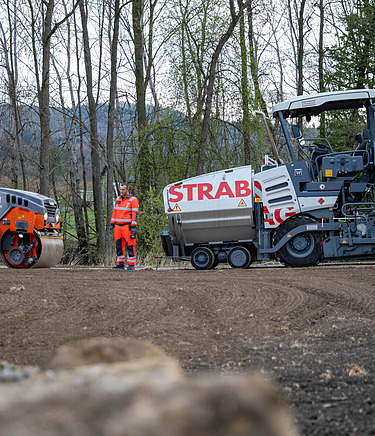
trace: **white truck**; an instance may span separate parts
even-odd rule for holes
[[[222,261],[234,268],[247,268],[252,262],[277,258],[286,265],[298,267],[315,265],[323,259],[352,259],[375,258],[375,90],[364,89],[324,93],[295,97],[273,107],[273,116],[280,122],[289,156],[287,164],[281,161],[272,136],[268,131],[274,154],[273,159],[265,155],[263,167],[256,174],[250,165],[218,171],[183,180],[169,185],[162,191],[168,222],[168,231],[161,232],[162,243],[166,256],[177,260],[190,260],[195,269],[212,269]],[[328,140],[321,138],[304,138],[298,125],[288,125],[286,119],[306,117],[308,121],[322,112],[341,109],[355,109],[367,111],[367,126],[359,136],[357,149],[344,152],[334,152]]]

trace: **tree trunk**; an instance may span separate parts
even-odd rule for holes
[[[67,66],[66,75],[68,82],[71,99],[72,111],[70,127],[68,121],[68,112],[66,108],[65,99],[63,93],[63,85],[61,75],[54,59],[52,58],[58,80],[60,93],[60,102],[64,125],[64,130],[69,162],[69,175],[70,189],[72,200],[72,205],[75,221],[75,226],[78,242],[78,250],[83,262],[87,263],[88,243],[88,238],[85,229],[83,211],[83,202],[80,193],[80,181],[77,157],[77,120],[75,99],[74,95],[70,69],[71,61],[71,52],[70,48],[71,34],[71,28],[69,20],[67,22],[67,36],[66,47],[67,51],[66,62]],[[63,2],[65,13],[67,16],[66,1]]]
[[[188,78],[189,64],[187,60],[187,50],[185,42],[186,38],[187,38],[185,26],[183,26],[181,30],[182,33],[181,38],[182,69],[182,82],[184,99],[186,107],[187,116],[189,124],[189,143],[187,161],[186,169],[190,168],[190,164],[194,158],[195,140],[199,124],[197,121],[198,117],[193,116],[193,111],[189,93],[189,83]],[[184,175],[187,177],[188,175],[185,171]],[[198,68],[196,72],[201,72]],[[197,105],[197,112],[199,108]]]
[[[23,159],[20,150],[20,143],[19,136],[20,132],[19,111],[17,100],[17,61],[16,52],[17,48],[16,43],[16,16],[12,19],[10,9],[8,9],[9,42],[9,47],[7,40],[1,21],[0,24],[1,36],[1,44],[4,55],[6,74],[7,72],[8,86],[8,92],[13,118],[13,124],[10,128],[10,135],[13,143],[11,153],[11,186],[16,189],[18,188],[18,159],[19,157],[22,167]],[[13,4],[14,8],[16,8],[16,4]]]
[[[239,21],[240,39],[241,63],[241,95],[242,101],[243,123],[243,135],[244,157],[244,162],[247,166],[251,161],[250,129],[250,121],[249,98],[249,88],[247,68],[248,63],[247,60],[247,53],[245,33],[245,24],[244,15],[242,15]]]
[[[284,101],[284,93],[283,89],[284,79],[284,68],[283,61],[281,55],[281,51],[279,39],[277,32],[277,24],[276,27],[273,20],[273,16],[269,16],[271,14],[268,14],[269,19],[268,17],[269,23],[270,21],[272,35],[274,42],[277,61],[277,64],[279,68],[279,75],[280,73],[279,82],[278,88],[276,84],[276,78],[275,80],[275,84],[277,95],[276,102]],[[272,10],[271,13],[272,15]]]
[[[71,125],[69,130],[68,123],[68,116],[64,98],[62,81],[60,73],[54,59],[52,59],[59,85],[60,102],[64,128],[64,132],[65,136],[69,162],[69,168],[68,168],[73,210],[75,220],[75,224],[78,241],[79,252],[86,251],[87,244],[87,240],[84,228],[84,224],[82,208],[82,200],[79,194],[79,181],[77,163],[75,152],[72,142],[72,136],[74,142],[75,136],[75,127],[76,123],[74,119],[75,115],[71,121]],[[71,62],[68,59],[68,64]]]
[[[291,41],[295,58],[296,66],[296,87],[297,95],[303,95],[303,71],[304,49],[304,37],[305,39],[304,30],[305,22],[304,11],[306,3],[306,0],[301,0],[298,8],[297,0],[293,0],[293,7],[297,23],[297,30],[293,24],[294,18],[292,8],[292,0],[288,0],[287,8],[288,6],[289,23],[291,34]]]
[[[221,52],[225,44],[231,36],[236,25],[243,12],[245,5],[242,3],[239,11],[236,15],[234,9],[234,0],[229,0],[231,13],[231,21],[226,32],[220,39],[217,45],[211,60],[209,71],[205,106],[202,124],[200,143],[197,167],[197,174],[199,175],[203,173],[206,156],[211,112],[212,108],[213,92],[216,74],[216,66]]]
[[[250,67],[252,79],[254,85],[254,89],[255,99],[256,108],[262,111],[267,115],[267,106],[260,89],[258,70],[258,64],[256,52],[254,44],[253,14],[253,8],[251,3],[247,6],[248,16],[248,32],[250,60]]]
[[[50,67],[50,56],[51,38],[61,24],[63,24],[74,11],[77,6],[77,2],[71,12],[64,17],[61,21],[54,24],[52,29],[52,19],[55,6],[54,0],[44,1],[42,3],[45,8],[42,19],[42,29],[41,36],[42,52],[41,81],[39,74],[39,55],[36,42],[36,36],[38,33],[36,18],[34,14],[34,8],[32,0],[28,0],[31,16],[31,24],[32,46],[35,74],[36,78],[37,92],[39,107],[40,131],[41,138],[39,154],[40,178],[40,193],[49,196],[50,192],[50,113],[49,103],[50,97],[50,77],[49,73]]]
[[[91,153],[92,169],[92,179],[94,203],[94,209],[97,238],[98,258],[100,263],[103,263],[105,252],[105,235],[104,220],[103,205],[101,185],[100,158],[96,111],[96,106],[93,94],[92,67],[87,23],[86,4],[87,3],[81,0],[79,4],[81,16],[84,51],[85,68],[87,83],[88,108],[89,112],[90,128]]]
[[[52,18],[55,4],[53,0],[45,1],[46,10],[43,17],[42,30],[42,71],[41,82],[38,83],[38,98],[39,108],[40,130],[41,139],[40,140],[39,160],[40,170],[40,193],[47,196],[50,196],[50,167],[49,163],[50,157],[50,112],[49,103],[50,81],[49,71],[50,65],[50,50],[52,23]],[[38,56],[35,47],[34,56]],[[32,7],[31,0],[29,0],[30,9]],[[37,68],[38,60],[34,59]],[[34,19],[32,24],[35,24]]]
[[[87,181],[83,134],[82,104],[81,101],[81,84],[82,82],[80,70],[80,56],[78,36],[79,32],[77,27],[76,14],[73,15],[74,28],[76,61],[77,69],[77,79],[78,83],[77,90],[77,104],[76,106],[74,95],[73,87],[70,75],[68,77],[69,89],[70,91],[72,104],[74,112],[74,119],[75,127],[78,128],[79,148],[74,149],[78,156],[78,151],[81,159],[82,171],[82,185],[83,183],[82,198],[79,192],[77,194],[82,202],[82,211],[84,218],[83,223],[86,237],[87,257],[87,263],[93,263],[93,256],[90,235],[90,229],[88,213],[87,190]],[[79,174],[77,171],[77,183],[79,180]]]
[[[114,195],[113,188],[113,145],[115,116],[115,109],[117,89],[117,49],[119,33],[120,7],[120,0],[115,0],[114,9],[114,27],[111,45],[111,73],[110,92],[108,112],[107,139],[106,148],[107,182],[107,212],[106,227],[109,228],[113,207],[113,199]],[[108,262],[110,257],[112,245],[112,233],[107,230],[106,237],[106,257]]]
[[[136,98],[136,103],[137,123],[139,148],[138,155],[139,180],[138,184],[141,192],[141,196],[149,189],[150,183],[150,173],[151,167],[150,163],[149,144],[147,132],[146,94],[146,87],[143,62],[144,54],[144,40],[142,24],[143,8],[143,0],[132,0],[132,16],[134,40],[135,74]]]
[[[324,14],[324,0],[319,0],[319,14],[320,18],[319,35],[318,58],[318,66],[319,88],[319,92],[325,92],[324,73],[324,23],[325,19]],[[325,130],[325,113],[323,112],[320,116],[320,137],[323,138],[326,136]]]
[[[304,49],[304,11],[306,0],[301,0],[300,8],[299,12],[298,21],[298,34],[297,57],[297,72],[298,76],[297,87],[297,94],[302,96],[303,92],[303,71]]]

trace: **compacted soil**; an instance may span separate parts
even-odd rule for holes
[[[215,372],[230,374],[246,371],[263,371],[270,375],[283,389],[302,435],[375,435],[375,335],[375,263],[364,263],[332,263],[304,269],[262,265],[254,265],[245,270],[222,268],[209,271],[197,271],[190,268],[156,269],[139,269],[135,271],[114,271],[110,268],[70,267],[60,266],[48,269],[17,270],[0,267],[0,359],[18,365],[42,365],[55,347],[80,339],[96,337],[134,337],[148,339],[179,360],[186,373]]]

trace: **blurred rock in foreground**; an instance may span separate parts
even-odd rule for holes
[[[47,364],[48,369],[32,375],[15,383],[0,383],[0,424],[1,434],[23,436],[87,435],[132,436],[293,436],[297,434],[291,423],[291,419],[280,390],[258,375],[222,376],[208,376],[185,379],[176,361],[149,342],[136,339],[112,340],[95,339],[61,347],[55,352]]]

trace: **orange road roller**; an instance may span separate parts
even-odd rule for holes
[[[56,201],[43,195],[26,191],[4,188],[0,188],[0,256],[4,264],[9,267],[16,268],[49,267],[56,265],[61,259],[63,252],[63,242],[61,230],[61,217]]]

